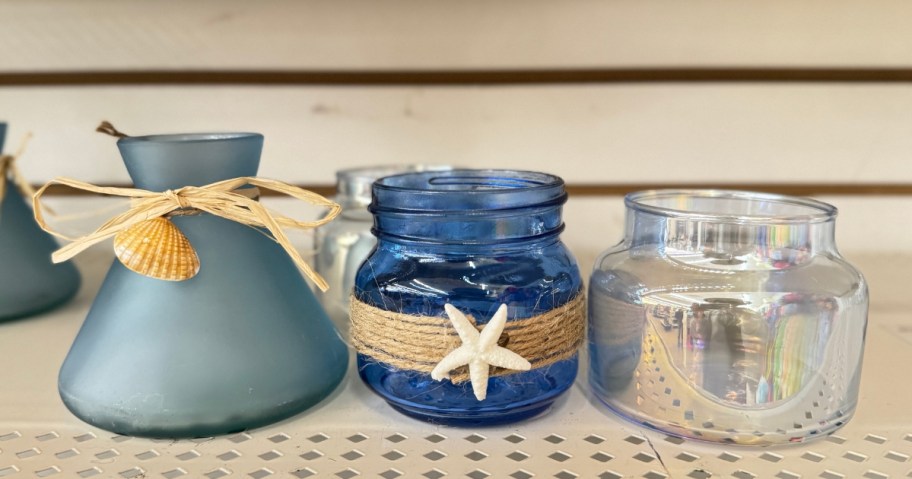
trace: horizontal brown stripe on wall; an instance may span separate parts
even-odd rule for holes
[[[912,195],[912,184],[800,184],[721,183],[717,184],[630,184],[596,185],[575,184],[568,185],[567,190],[571,195],[586,196],[620,196],[634,191],[654,189],[691,189],[695,188],[708,189],[744,190],[798,196],[841,195],[854,196],[883,196]]]
[[[647,184],[569,184],[566,189],[571,196],[621,196],[633,191],[653,189],[689,189],[693,188],[714,189],[730,189],[754,191],[801,196],[839,195],[854,196],[901,196],[912,195],[912,184],[760,184],[737,184],[733,183],[719,184]],[[48,189],[47,195],[83,196],[95,194],[56,185]],[[335,187],[331,185],[298,185],[301,187],[322,195],[329,196],[335,194]],[[264,196],[272,196],[274,192],[264,191]],[[106,185],[110,186],[128,187],[131,185]]]
[[[632,68],[624,69],[434,70],[366,71],[228,70],[85,71],[35,72],[0,72],[0,86],[180,85],[374,85],[514,85],[537,84],[612,83],[640,83],[779,82],[848,83],[883,83],[912,82],[912,68]]]

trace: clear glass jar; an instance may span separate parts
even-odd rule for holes
[[[749,192],[700,190],[680,191],[661,190],[633,193],[626,197],[627,214],[624,240],[597,259],[589,286],[590,382],[596,395],[619,414],[638,423],[683,437],[742,444],[768,444],[799,441],[833,432],[852,416],[857,402],[868,305],[867,285],[861,274],[841,257],[834,242],[836,208],[815,200]]]
[[[423,171],[442,171],[453,169],[448,166],[426,165],[389,165],[382,166],[346,169],[337,172],[336,195],[333,199],[343,207],[342,213],[333,221],[317,229],[314,236],[316,255],[314,265],[316,270],[330,285],[330,290],[317,296],[335,324],[340,333],[347,337],[349,325],[349,300],[358,268],[377,243],[371,231],[373,224],[373,217],[367,208],[371,201],[371,187],[374,181],[383,177],[410,172]]]
[[[372,204],[378,245],[357,273],[354,296],[378,309],[411,315],[442,317],[446,303],[475,318],[479,326],[486,324],[501,304],[509,306],[508,322],[535,317],[578,298],[583,288],[576,261],[558,237],[564,228],[561,213],[567,197],[561,178],[541,173],[501,170],[455,170],[448,172],[427,172],[386,177],[374,183]],[[447,380],[435,381],[429,374],[395,367],[358,351],[358,371],[364,382],[400,412],[431,422],[450,425],[487,425],[512,422],[534,416],[548,409],[555,399],[573,384],[578,368],[578,356],[574,347],[572,356],[544,367],[488,378],[486,398],[481,402],[473,395],[470,383],[454,384]]]

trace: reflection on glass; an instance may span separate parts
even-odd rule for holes
[[[648,334],[664,346],[656,355],[661,356],[698,391],[716,400],[738,406],[760,406],[788,399],[799,392],[821,366],[829,333],[837,308],[835,300],[799,294],[783,294],[759,299],[759,304],[752,304],[744,299],[679,295],[678,299],[659,296],[650,297],[645,304],[649,323]],[[680,306],[675,300],[693,301],[690,306]]]

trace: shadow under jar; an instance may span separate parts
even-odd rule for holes
[[[836,208],[815,200],[748,192],[703,190],[675,191],[637,192],[626,196],[626,228],[624,240],[597,259],[589,286],[589,324],[590,382],[597,397],[627,419],[674,435],[711,441],[757,445],[800,441],[834,432],[852,416],[857,402],[868,305],[867,287],[862,275],[841,257],[834,242]]]
[[[484,326],[503,303],[508,306],[507,332],[512,322],[535,317],[582,299],[582,284],[576,261],[558,237],[564,228],[560,211],[567,198],[561,178],[541,173],[502,170],[455,170],[447,172],[424,172],[386,177],[374,183],[371,211],[374,215],[378,245],[361,267],[355,279],[355,298],[380,310],[444,319],[444,305],[449,304],[476,319],[478,328]],[[492,376],[487,380],[487,396],[482,402],[473,395],[472,384],[436,381],[426,372],[400,368],[366,355],[359,347],[358,370],[365,383],[402,413],[438,424],[469,426],[508,423],[532,417],[548,409],[557,397],[573,384],[578,368],[578,357],[575,346],[566,358],[539,368],[531,357],[532,370]],[[501,343],[511,348],[510,339],[501,335]],[[580,339],[584,321],[580,312]]]

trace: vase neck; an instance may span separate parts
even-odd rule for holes
[[[237,177],[256,176],[263,143],[263,135],[251,133],[207,133],[197,134],[154,135],[122,138],[117,143],[130,176],[136,187],[153,191],[161,191],[188,186],[200,186],[219,181]]]
[[[711,259],[721,261],[736,261],[738,256],[753,254],[776,256],[783,250],[796,251],[809,254],[835,250],[835,226],[836,208],[814,200],[756,193],[717,191],[658,191],[638,193],[627,196],[626,239],[632,246],[652,245],[684,252],[699,252]]]
[[[0,122],[0,154],[3,154],[3,150],[5,141],[7,126],[7,124],[5,123]]]

